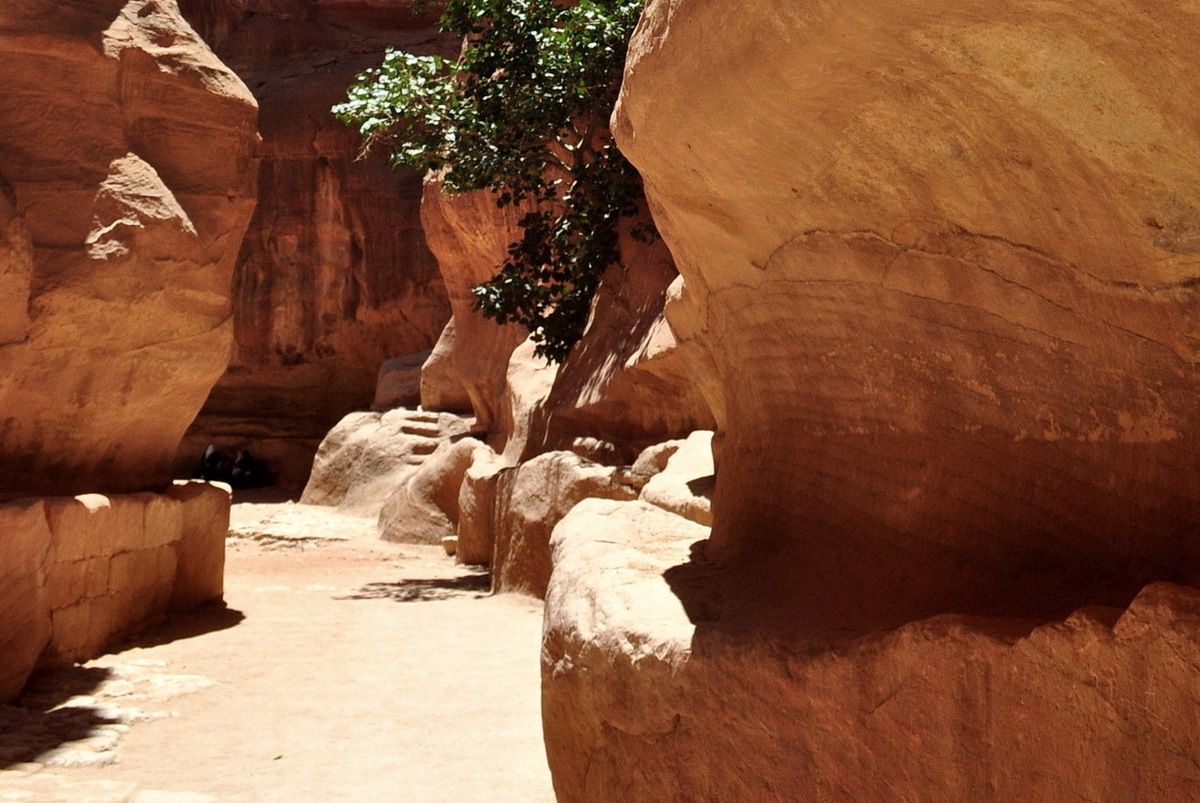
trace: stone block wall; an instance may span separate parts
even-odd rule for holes
[[[123,637],[173,609],[188,609],[223,596],[224,543],[229,521],[230,495],[224,488],[204,483],[179,483],[160,493],[117,495],[84,494],[74,497],[27,499],[0,504],[0,696],[0,703],[14,698],[35,666],[84,661],[97,655]]]

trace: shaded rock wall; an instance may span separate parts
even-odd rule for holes
[[[225,537],[228,530],[230,501],[229,490],[202,483],[183,483],[161,492],[106,496],[95,494],[56,498],[18,500],[0,505],[0,552],[5,555],[0,580],[0,702],[14,698],[35,666],[87,660],[101,653],[121,637],[162,616],[168,609],[185,610],[222,597]]]
[[[489,279],[505,261],[509,245],[520,238],[519,210],[497,208],[490,193],[445,194],[436,178],[428,180],[421,215],[449,294],[454,315],[422,370],[421,404],[427,409],[474,413],[478,430],[488,434],[488,442],[515,463],[547,451],[572,448],[580,438],[604,442],[611,463],[630,462],[645,445],[711,426],[713,420],[705,399],[690,380],[692,360],[704,357],[678,345],[662,314],[672,283],[679,276],[663,242],[641,243],[623,231],[621,245],[626,267],[613,266],[602,280],[587,329],[570,356],[557,371],[532,355],[525,328],[512,324],[500,327],[473,309],[472,287]]]
[[[208,442],[231,448],[249,444],[285,482],[302,487],[318,441],[346,412],[370,407],[380,364],[389,359],[430,349],[450,315],[446,294],[420,224],[421,176],[410,170],[390,171],[381,152],[358,161],[359,135],[329,114],[359,72],[378,65],[388,45],[424,54],[447,50],[431,20],[413,16],[410,1],[360,4],[312,0],[246,2],[239,0],[184,0],[182,7],[218,53],[248,84],[261,105],[260,126],[263,136],[258,208],[242,247],[234,280],[235,355],[229,371],[211,395],[179,459],[180,470],[189,470]]]
[[[422,221],[430,247],[436,256],[452,310],[452,317],[422,370],[421,403],[426,409],[475,414],[478,428],[484,431],[500,430],[507,369],[513,350],[529,335],[525,328],[514,323],[501,327],[473,309],[472,287],[489,279],[505,261],[509,245],[520,238],[518,222],[521,212],[513,207],[497,208],[493,194],[483,191],[455,194],[444,193],[441,181],[431,176],[426,182],[421,208]]]
[[[0,488],[5,494],[137,489],[167,482],[178,442],[228,362],[231,347],[230,286],[236,252],[254,204],[255,103],[243,84],[217,60],[169,1],[63,3],[25,0],[0,8],[0,70],[6,85],[0,104]]]

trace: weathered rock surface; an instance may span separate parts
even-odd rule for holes
[[[11,503],[0,508],[5,524],[0,530],[0,552],[6,557],[0,567],[0,611],[4,612],[0,622],[0,685],[0,701],[12,700],[23,686],[49,641],[51,633],[49,607],[47,603],[45,568],[50,546],[50,536],[42,502],[31,501],[23,503]]]
[[[371,406],[372,410],[381,412],[398,407],[405,407],[414,409],[420,405],[422,365],[431,357],[431,349],[413,354],[386,360],[380,367],[376,381],[375,396]]]
[[[711,498],[715,480],[712,452],[713,433],[708,431],[697,431],[681,442],[660,472],[651,477],[640,490],[640,498],[646,502],[705,526],[712,525]],[[636,476],[640,467],[636,463],[631,473]],[[655,453],[651,451],[647,457],[652,457]]]
[[[442,443],[384,503],[379,518],[379,535],[385,540],[400,542],[437,544],[447,537],[455,536],[459,517],[459,496],[464,476],[479,450],[491,451],[482,442],[473,438],[463,438]]]
[[[229,371],[219,382],[189,437],[179,467],[187,470],[209,442],[228,448],[246,447],[272,460],[272,470],[286,482],[303,486],[317,442],[344,414],[371,406],[379,367],[384,361],[431,348],[450,315],[444,288],[420,223],[421,175],[411,170],[390,171],[383,152],[360,159],[358,132],[336,120],[330,112],[359,72],[378,65],[387,46],[422,54],[456,49],[456,43],[439,37],[431,20],[411,14],[411,0],[353,3],[324,0],[273,0],[269,3],[234,0],[183,0],[183,8],[221,57],[247,82],[260,102],[263,143],[258,208],[241,249],[234,281],[234,325],[237,348]]]
[[[303,504],[335,506],[344,514],[377,517],[388,497],[407,482],[413,474],[446,440],[467,434],[469,427],[468,420],[451,414],[398,409],[382,413],[369,412],[351,413],[330,431],[318,450],[311,475],[300,499]]]
[[[670,315],[683,339],[699,341],[716,369],[696,378],[714,404],[723,436],[713,549],[725,556],[737,553],[762,534],[779,543],[805,538],[815,552],[866,538],[891,552],[918,551],[934,559],[904,595],[917,603],[958,578],[967,596],[978,572],[1016,568],[1036,552],[1042,564],[1088,562],[1097,572],[1164,571],[1177,566],[1197,511],[1195,355],[1193,224],[1198,156],[1193,106],[1153,77],[1193,62],[1192,13],[1172,7],[1146,17],[1117,2],[1058,13],[1031,5],[1002,10],[955,6],[931,17],[928,4],[906,3],[882,13],[873,6],[744,14],[731,26],[722,5],[652,2],[636,38],[616,127],[622,146],[642,171],[661,227],[688,285]],[[786,40],[795,46],[762,49],[762,60],[741,57],[752,42]],[[697,43],[719,28],[728,43],[717,51]],[[1098,17],[1123,36],[1113,40],[1095,27]],[[879,552],[881,573],[893,562]]]
[[[0,70],[6,86],[0,109],[0,415],[0,485],[5,493],[60,493],[87,490],[129,490],[167,482],[177,443],[230,359],[230,284],[236,252],[254,204],[255,103],[244,85],[220,63],[169,2],[97,0],[67,4],[27,0],[0,10]]]
[[[36,664],[71,663],[96,656],[120,637],[162,616],[169,608],[188,609],[222,598],[223,586],[224,544],[229,522],[230,495],[227,488],[201,483],[181,483],[162,493],[115,495],[86,494],[75,497],[18,500],[0,505],[0,545],[5,556],[0,580],[0,701],[12,700]]]
[[[499,420],[509,361],[514,349],[528,337],[525,328],[515,324],[500,327],[473,309],[471,288],[491,278],[505,261],[509,244],[519,239],[519,210],[512,207],[497,208],[493,194],[483,192],[444,194],[441,182],[434,177],[426,181],[420,213],[430,248],[436,256],[454,316],[441,335],[421,375],[421,404],[425,409],[474,414],[481,430],[492,431]]]
[[[717,421],[712,536],[688,556],[638,549],[598,515],[572,529],[578,550],[616,550],[615,562],[674,593],[643,621],[606,622],[637,580],[586,573],[558,541],[558,564],[577,568],[551,580],[544,668],[546,733],[559,799],[974,799],[1188,799],[1196,794],[1197,592],[1196,521],[1200,518],[1195,393],[1198,98],[1159,79],[1196,66],[1195,11],[1177,6],[899,3],[780,7],[651,0],[634,40],[615,126],[623,149],[643,173],[656,219],[686,281],[665,311],[679,340],[707,356],[695,378]]]
[[[488,447],[475,450],[471,464],[465,472],[459,488],[456,556],[457,562],[470,565],[488,565],[492,562],[495,543],[495,519],[496,495],[501,471],[505,468],[505,461]]]
[[[865,637],[834,651],[795,652],[777,643],[747,644],[720,622],[737,605],[738,586],[713,568],[699,569],[693,551],[706,529],[644,504],[589,500],[577,506],[554,531],[555,567],[549,588],[543,656],[543,708],[546,743],[559,800],[896,800],[1189,799],[1197,793],[1195,713],[1200,694],[1195,633],[1200,591],[1166,583],[1149,584],[1126,609],[1101,607],[1081,609],[1064,620],[1049,623],[943,615]]]
[[[678,273],[662,239],[643,244],[623,231],[620,242],[625,267],[611,267],[600,283],[588,327],[555,378],[554,385],[535,416],[529,454],[550,449],[570,448],[571,442],[580,437],[595,438],[614,445],[613,463],[628,462],[646,446],[686,435],[693,430],[714,428],[714,419],[699,385],[691,377],[707,357],[693,344],[678,344],[663,313]]]
[[[544,598],[551,571],[550,536],[555,525],[580,501],[593,497],[628,500],[636,497],[636,491],[621,482],[617,469],[592,463],[570,452],[549,452],[500,474],[496,492],[493,554],[491,564],[493,592],[523,592]]]

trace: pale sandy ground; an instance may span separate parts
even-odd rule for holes
[[[265,541],[241,537],[229,541],[225,610],[178,619],[143,636],[140,644],[67,672],[43,678],[19,708],[0,709],[0,801],[95,803],[203,803],[207,801],[553,801],[542,741],[539,702],[540,602],[520,596],[488,596],[485,577],[453,564],[439,548],[386,544],[373,538],[370,525],[297,506],[235,507],[235,525]]]

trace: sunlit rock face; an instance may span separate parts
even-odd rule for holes
[[[7,494],[132,489],[167,482],[176,445],[229,360],[232,340],[230,289],[237,249],[254,206],[255,102],[241,81],[221,64],[170,3],[150,0],[71,2],[20,0],[0,8],[0,70],[6,86],[0,101],[0,491]]]
[[[636,35],[616,123],[620,144],[642,172],[660,226],[687,283],[680,301],[667,311],[681,340],[701,343],[714,368],[698,378],[719,419],[713,557],[748,560],[769,552],[796,566],[798,587],[861,589],[862,593],[814,598],[811,617],[873,624],[956,608],[995,612],[1063,591],[1067,603],[1105,583],[1129,596],[1150,576],[1188,579],[1194,555],[1190,536],[1197,513],[1196,282],[1200,274],[1200,129],[1194,88],[1160,80],[1196,66],[1194,11],[1166,3],[1145,14],[1118,2],[1081,5],[877,3],[732,11],[720,3],[652,2]]]
[[[358,73],[378,65],[387,46],[422,53],[447,51],[432,19],[413,16],[410,2],[342,3],[317,0],[242,3],[237,0],[182,0],[185,12],[222,58],[244,79],[259,101],[263,141],[258,208],[241,249],[234,281],[235,356],[189,437],[181,467],[193,463],[209,441],[230,449],[249,444],[269,462],[277,475],[302,485],[319,439],[347,412],[370,408],[381,363],[431,348],[449,317],[446,293],[422,231],[420,218],[421,176],[412,170],[391,171],[382,151],[359,160],[359,135],[330,114]]]
[[[1200,89],[1169,77],[1197,70],[1197,10],[1183,4],[862,2],[746,5],[716,0],[651,0],[634,39],[615,125],[620,145],[643,174],[653,211],[687,285],[666,309],[677,338],[710,356],[695,380],[717,417],[713,530],[662,543],[621,522],[616,510],[578,509],[556,531],[543,668],[547,738],[559,799],[1047,799],[1187,799],[1195,795],[1193,720],[1200,684],[1194,669],[1197,502],[1196,297],[1200,193]],[[630,601],[639,582],[652,588],[645,604]]]

